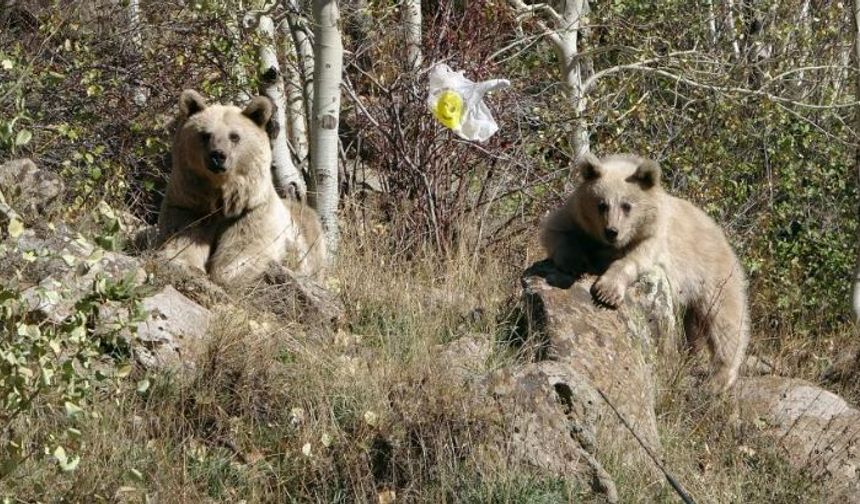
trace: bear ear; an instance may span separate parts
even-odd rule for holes
[[[634,182],[638,183],[643,189],[647,190],[660,185],[661,173],[661,169],[658,163],[652,160],[645,159],[640,162],[631,178]]]
[[[264,96],[257,96],[251,100],[242,113],[261,128],[267,131],[267,126],[274,112],[274,104],[270,99]]]
[[[187,89],[182,92],[179,103],[181,116],[181,119],[184,120],[201,111],[207,107],[205,100],[200,94],[193,90]]]
[[[600,177],[603,173],[602,165],[599,159],[590,152],[586,152],[581,156],[576,165],[575,173],[579,173],[584,181],[591,181]]]

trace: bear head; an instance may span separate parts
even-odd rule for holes
[[[598,241],[616,249],[622,249],[643,239],[653,232],[662,190],[660,185],[661,171],[659,165],[654,161],[630,155],[615,155],[601,160],[587,152],[579,161],[576,170],[581,179],[572,199],[574,205],[572,209],[574,219],[581,229]]]
[[[239,175],[270,179],[271,151],[267,130],[274,111],[274,105],[271,100],[263,96],[254,97],[243,110],[233,105],[207,104],[201,95],[193,90],[184,90],[179,101],[180,112],[179,125],[174,145],[174,157],[178,156],[180,165],[217,187],[230,178]]]

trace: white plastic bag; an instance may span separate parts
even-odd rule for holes
[[[463,71],[454,72],[446,64],[436,64],[430,72],[428,84],[429,95],[427,101],[428,107],[438,121],[455,132],[460,137],[469,140],[485,141],[497,131],[498,127],[488,107],[481,101],[487,92],[508,87],[511,82],[505,79],[495,79],[476,83],[464,77]]]

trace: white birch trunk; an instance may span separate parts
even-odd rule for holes
[[[284,53],[286,60],[283,72],[287,104],[286,110],[288,129],[288,140],[297,161],[297,167],[301,173],[307,172],[308,156],[309,149],[308,144],[307,117],[303,88],[303,80],[299,66],[300,62],[288,23],[284,22],[281,26]]]
[[[403,19],[406,29],[407,59],[408,69],[415,70],[420,68],[423,62],[422,39],[422,19],[421,4],[420,0],[404,0],[401,7],[403,10]]]
[[[292,15],[288,18],[295,48],[298,58],[299,64],[298,68],[301,74],[304,98],[305,116],[310,118],[312,110],[314,95],[314,86],[313,82],[314,78],[315,62],[314,47],[308,35],[308,28],[300,17],[296,15]],[[297,12],[301,9],[297,0],[287,0],[288,8],[293,12]]]
[[[339,233],[337,219],[338,197],[338,130],[343,57],[343,50],[338,23],[340,17],[337,0],[313,0],[314,38],[314,94],[310,141],[311,176],[312,186],[309,192],[310,198],[319,214],[327,239],[327,244],[334,256],[339,240]]]
[[[143,42],[141,30],[140,11],[139,0],[129,0],[128,9],[129,25],[133,64],[135,67],[132,77],[132,88],[131,92],[133,102],[139,107],[145,105],[148,98],[146,89],[140,85],[140,81],[137,67],[140,63],[143,49]]]
[[[585,116],[587,101],[583,88],[582,67],[581,61],[577,57],[579,53],[579,37],[583,19],[588,9],[588,0],[574,0],[565,2],[565,8],[562,13],[563,21],[556,31],[557,37],[552,38],[559,58],[559,67],[573,109],[575,113],[575,123],[572,141],[576,159],[578,159],[590,150],[590,145],[588,131]]]
[[[265,15],[260,17],[257,28],[262,42],[259,50],[260,66],[260,77],[261,93],[273,101],[276,107],[275,112],[272,119],[277,130],[276,135],[271,139],[272,153],[272,170],[273,180],[276,190],[281,197],[293,196],[303,200],[306,192],[304,181],[292,160],[287,140],[286,121],[286,102],[284,82],[277,56],[276,43],[276,34],[273,21],[270,17]]]
[[[234,102],[241,107],[252,98],[248,93],[248,77],[244,67],[238,59],[231,69],[231,77],[239,88],[234,98]],[[240,47],[242,42],[242,28],[254,23],[254,15],[251,13],[246,13],[240,17],[239,14],[232,15],[226,24],[226,27],[232,38],[235,47]]]
[[[854,61],[853,60],[855,73],[860,69],[860,0],[854,0],[852,3],[852,18],[854,26],[854,49],[853,53]],[[857,264],[854,279],[853,286],[852,307],[856,320],[860,322],[860,249],[858,249]],[[860,147],[855,147],[855,167],[857,178],[854,183],[860,183]],[[857,135],[860,135],[860,106],[855,106],[855,140],[857,142]],[[855,99],[860,99],[860,72],[854,76],[857,80],[855,83]],[[860,247],[860,236],[858,236],[858,240],[857,246]],[[860,218],[860,212],[858,212],[858,218]]]
[[[734,15],[735,5],[733,0],[726,0],[726,18],[727,30],[729,34],[732,45],[732,47],[735,57],[739,59],[741,50]]]
[[[568,0],[562,3],[563,9],[560,13],[545,4],[540,4],[545,10],[550,11],[549,17],[551,24],[539,19],[537,23],[544,34],[553,44],[559,58],[559,68],[569,100],[575,113],[575,123],[573,136],[571,141],[576,159],[590,151],[589,133],[585,116],[587,105],[587,99],[583,83],[583,71],[585,66],[581,60],[578,48],[580,36],[590,8],[587,0]],[[522,0],[507,0],[522,16],[535,14],[535,5],[528,5]]]
[[[708,10],[708,26],[711,42],[712,48],[716,48],[718,41],[718,35],[716,19],[716,14],[714,6],[714,0],[707,0]]]

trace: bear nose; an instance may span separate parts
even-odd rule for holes
[[[618,235],[618,231],[617,228],[611,227],[607,227],[604,231],[605,236],[607,240],[611,242],[615,241]]]
[[[210,170],[217,173],[225,171],[225,167],[226,155],[222,151],[218,150],[212,150],[209,155],[209,166]]]

